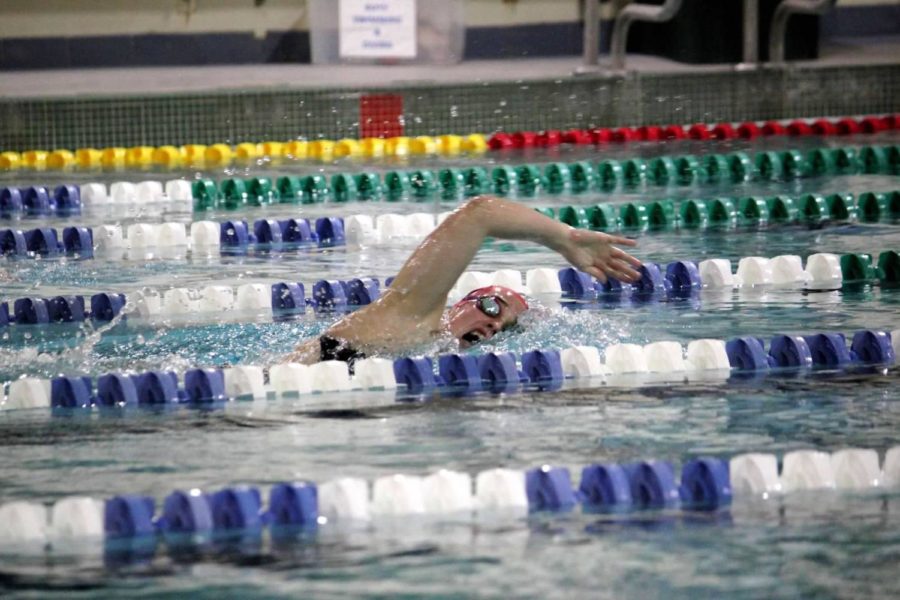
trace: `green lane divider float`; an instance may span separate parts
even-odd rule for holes
[[[797,197],[788,196],[694,199],[677,201],[669,199],[618,204],[601,203],[589,206],[564,206],[557,208],[536,208],[541,213],[575,227],[603,231],[643,231],[675,228],[690,229],[745,227],[758,227],[770,224],[814,224],[828,221],[841,222],[855,221],[874,222],[886,220],[900,220],[900,190],[886,193],[866,192],[855,198],[849,193],[825,195],[809,194]],[[892,269],[892,262],[883,268]]]
[[[483,194],[529,198],[545,195],[574,194],[636,189],[642,186],[688,186],[696,184],[736,183],[755,179],[780,180],[809,176],[864,174],[900,174],[900,146],[868,146],[860,148],[819,148],[807,151],[793,150],[759,152],[752,156],[744,152],[695,156],[663,156],[650,159],[603,160],[596,163],[584,161],[535,165],[447,168],[436,171],[421,169],[411,171],[340,173],[327,177],[320,174],[281,177],[274,180],[264,177],[225,179],[218,183],[208,179],[196,181],[192,186],[196,210],[228,209],[277,203],[304,204],[323,202],[429,200],[438,199],[452,201]],[[835,218],[828,198],[795,199],[793,206],[779,205],[775,219],[792,219],[792,210],[797,210],[812,218]],[[862,211],[869,220],[879,220],[897,212],[896,200],[872,194]],[[752,213],[761,207],[737,203],[736,208],[739,215],[745,207]],[[649,220],[671,220],[671,214],[657,214]],[[691,208],[690,220],[703,219]],[[719,202],[717,209],[726,208]]]

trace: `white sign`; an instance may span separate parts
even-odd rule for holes
[[[346,58],[416,58],[416,0],[340,0],[339,9],[339,24],[340,56]]]

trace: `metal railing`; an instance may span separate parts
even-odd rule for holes
[[[787,23],[791,15],[797,13],[821,15],[833,8],[837,0],[784,0],[776,9],[772,21],[769,38],[769,62],[778,64],[784,62],[785,48],[785,42]]]
[[[682,0],[667,0],[661,6],[631,3],[618,13],[614,23],[611,41],[611,67],[615,70],[620,70],[624,68],[625,60],[625,51],[628,33],[631,25],[634,21],[644,21],[658,23],[670,20],[681,8]]]

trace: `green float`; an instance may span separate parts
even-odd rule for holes
[[[661,200],[652,202],[647,204],[649,223],[650,228],[658,230],[677,226],[677,215],[673,200]]]
[[[807,156],[807,162],[809,166],[809,174],[813,176],[820,176],[836,174],[835,155],[831,149],[820,149],[810,150]]]
[[[222,181],[221,186],[221,197],[218,206],[225,209],[235,209],[246,205],[248,196],[245,182],[241,179],[233,178]]]
[[[622,165],[622,182],[625,188],[634,188],[640,186],[646,178],[647,166],[644,160],[635,158],[625,161]]]
[[[900,283],[900,254],[895,251],[884,251],[879,256],[877,270],[878,279],[883,283],[894,284]]]
[[[859,173],[859,168],[858,155],[855,149],[846,147],[836,148],[832,153],[835,171],[839,175],[849,175]]]
[[[750,226],[758,226],[763,225],[768,222],[769,214],[769,208],[766,200],[759,197],[743,197],[738,202],[738,213],[739,221],[744,224]]]
[[[886,194],[880,193],[866,192],[859,195],[857,203],[858,212],[860,220],[864,222],[877,222],[888,217],[889,211],[889,200]]]
[[[803,153],[798,150],[787,150],[779,153],[785,178],[797,178],[809,176],[810,168],[809,163]]]
[[[745,153],[739,151],[728,156],[728,160],[730,180],[735,183],[739,182],[748,181],[752,179],[755,173],[755,166],[752,159]]]
[[[517,189],[517,176],[514,170],[508,166],[500,166],[494,168],[491,173],[491,177],[493,185],[493,193],[502,196],[509,196],[514,194]]]
[[[876,146],[865,146],[860,149],[858,155],[858,161],[861,171],[866,174],[878,174],[887,173],[890,167],[888,159],[888,154],[885,148]]]
[[[463,171],[464,178],[465,194],[468,197],[473,197],[491,192],[491,179],[486,170],[481,167],[471,167]]]
[[[799,215],[799,211],[794,201],[794,199],[786,196],[777,196],[766,199],[766,203],[768,212],[768,221],[775,223],[786,223],[797,222]]]
[[[709,221],[709,208],[705,200],[692,199],[681,203],[680,208],[680,219],[683,227],[693,229],[708,227]]]
[[[304,193],[301,183],[300,178],[295,176],[282,176],[276,180],[275,184],[278,191],[279,199],[280,203],[285,204],[295,204],[303,201]]]
[[[895,220],[900,219],[900,191],[893,191],[885,194],[887,201],[888,215],[890,219]]]
[[[670,157],[665,156],[655,158],[650,162],[647,168],[647,175],[648,181],[654,185],[665,186],[673,182],[677,177],[677,167],[674,160]]]
[[[410,173],[409,177],[410,181],[410,185],[413,196],[420,200],[426,200],[432,198],[438,188],[438,184],[432,171],[428,170],[417,170]]]
[[[531,165],[521,165],[515,169],[518,192],[519,196],[532,197],[539,193],[545,187],[545,183],[541,171],[537,166]]]
[[[731,227],[737,224],[738,216],[738,211],[734,199],[727,197],[723,197],[707,201],[709,220],[711,226],[718,227]]]
[[[628,203],[621,206],[620,213],[621,225],[623,229],[645,231],[649,226],[649,212],[648,207],[642,204],[634,203]]]
[[[728,161],[725,156],[718,154],[713,154],[706,156],[703,160],[703,171],[706,183],[720,183],[726,180],[730,170]]]
[[[900,145],[893,145],[885,148],[888,165],[888,169],[891,174],[900,174]]]
[[[569,167],[571,182],[571,192],[577,194],[583,193],[593,189],[596,179],[594,171],[589,162],[583,161],[570,164]]]
[[[612,191],[621,185],[624,179],[624,171],[623,166],[619,161],[611,160],[606,160],[601,162],[596,166],[598,187],[603,191],[607,192]]]
[[[784,178],[784,167],[781,156],[776,152],[761,152],[755,155],[755,165],[761,179],[768,181],[776,181]]]
[[[534,210],[539,213],[547,217],[552,219],[556,219],[556,214],[554,209],[550,207],[543,207],[539,208],[535,208]]]
[[[693,154],[676,158],[675,163],[677,176],[675,181],[680,185],[685,186],[693,184],[696,180],[701,180],[703,175],[703,168],[699,160]]]
[[[196,180],[192,185],[192,195],[194,200],[193,205],[195,211],[210,210],[216,207],[219,197],[219,190],[214,181],[207,179]]]
[[[464,195],[465,189],[465,178],[464,174],[461,170],[453,168],[446,168],[438,171],[438,180],[442,199],[447,200],[457,199]]]
[[[597,231],[617,231],[619,228],[619,221],[616,209],[614,205],[604,203],[593,206],[587,208],[587,212],[590,228]]]
[[[558,215],[558,219],[562,222],[576,228],[585,229],[590,228],[590,221],[586,209],[583,207],[564,206],[559,209]]]
[[[384,187],[378,174],[373,172],[363,172],[353,176],[357,189],[359,200],[364,201],[372,201],[379,200],[382,196],[384,192]]]
[[[860,282],[873,280],[877,279],[878,274],[876,269],[872,262],[872,257],[868,254],[845,254],[840,257],[840,263],[842,274],[843,282]]]
[[[315,174],[301,178],[301,185],[304,192],[303,203],[307,204],[312,203],[318,203],[327,201],[331,195],[331,187],[326,179],[323,175]]]
[[[544,168],[544,179],[546,182],[546,189],[551,194],[559,194],[571,189],[571,174],[569,166],[564,163],[551,163]]]
[[[858,217],[858,213],[857,208],[854,202],[854,198],[852,194],[842,194],[835,193],[825,197],[828,208],[828,213],[832,219],[840,221],[855,221]]]
[[[272,179],[264,177],[251,178],[246,180],[246,185],[248,200],[248,204],[252,206],[265,206],[278,202],[279,196],[276,189],[273,190]]]
[[[402,171],[392,171],[385,174],[384,178],[385,194],[385,200],[392,202],[400,201],[408,197],[412,194],[412,185],[410,179],[409,173]]]
[[[339,173],[332,176],[331,181],[331,187],[334,201],[343,203],[356,200],[358,199],[358,192],[355,179],[350,175],[345,173]]]
[[[823,196],[815,194],[807,194],[799,198],[799,207],[800,213],[806,221],[813,222],[819,222],[829,218],[829,210],[825,199]]]

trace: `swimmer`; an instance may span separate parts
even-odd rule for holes
[[[524,205],[489,196],[480,196],[469,201],[451,214],[424,240],[407,260],[389,288],[374,302],[342,318],[319,337],[302,342],[285,361],[309,364],[326,360],[340,360],[351,363],[368,355],[384,353],[396,354],[449,335],[457,339],[460,349],[468,348],[514,325],[519,315],[528,309],[528,302],[521,294],[509,288],[494,286],[474,290],[446,311],[447,295],[470,263],[486,238],[534,241],[558,252],[576,268],[605,283],[608,276],[624,282],[633,282],[639,279],[640,260],[613,245],[635,246],[636,242],[627,238],[574,228],[549,218]]]

